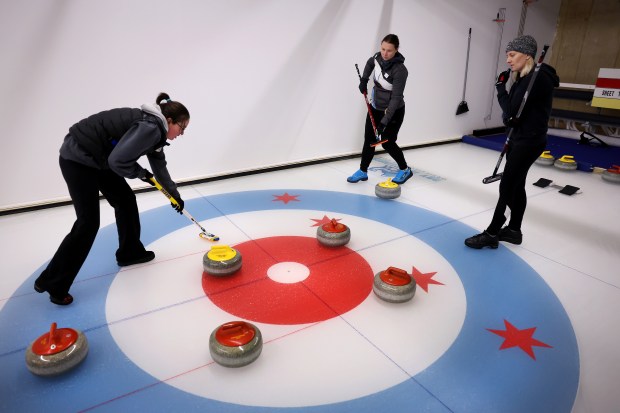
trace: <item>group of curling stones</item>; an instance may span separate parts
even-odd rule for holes
[[[27,347],[25,357],[28,370],[38,376],[55,376],[73,369],[86,358],[88,351],[88,341],[82,332],[71,328],[58,328],[56,323],[52,323],[50,330],[35,340]],[[262,350],[262,335],[258,328],[252,324],[244,321],[232,321],[219,326],[212,333],[209,340],[209,348],[213,360],[219,364],[228,367],[240,367],[251,363],[257,359]],[[231,275],[240,269],[242,264],[241,254],[235,249],[225,245],[215,245],[203,256],[203,267],[205,272],[211,276],[220,277]]]
[[[416,283],[412,276],[404,270],[394,267],[389,268],[374,275],[373,291],[377,297],[387,302],[394,303],[401,303],[409,301],[414,297],[416,289]],[[387,199],[393,199],[398,198],[401,194],[401,189],[399,185],[393,182],[389,177],[386,181],[378,183],[375,187],[375,195],[380,198]]]
[[[414,297],[416,289],[416,283],[413,277],[404,270],[394,267],[389,267],[388,269],[375,274],[373,285],[373,292],[381,299],[387,302],[394,303],[402,303],[410,300]],[[322,246],[331,247],[337,247],[346,245],[350,241],[351,235],[351,231],[347,226],[332,219],[331,221],[317,228],[317,239]]]
[[[261,353],[263,345],[262,335],[258,327],[251,323],[244,321],[232,321],[219,326],[211,333],[209,341],[209,350],[214,361],[222,366],[235,368],[245,366],[255,361]],[[374,280],[373,290],[378,297],[385,301],[393,303],[399,303],[411,300],[415,294],[416,284],[412,276],[397,268],[391,267],[386,270],[376,274]],[[213,246],[203,257],[203,265],[205,276],[224,277],[234,274],[241,268],[242,262],[241,253],[236,249],[223,245]],[[317,228],[316,237],[319,243],[328,248],[337,248],[345,245],[351,240],[351,232],[348,226],[333,219]]]
[[[83,332],[70,328],[58,328],[54,322],[50,330],[31,343],[26,350],[26,364],[29,371],[38,376],[51,376],[60,374],[72,369],[84,360],[88,352],[88,342]],[[255,361],[261,354],[263,345],[262,334],[256,325],[245,321],[231,321],[223,324],[214,329],[209,339],[209,350],[214,361],[222,366],[235,368],[245,366]],[[376,274],[374,278],[373,291],[382,300],[392,303],[399,303],[411,300],[415,294],[416,284],[411,275],[400,269],[392,267]],[[215,245],[203,255],[204,276],[227,277],[237,272],[242,266],[242,257],[239,251],[227,245]],[[351,232],[349,226],[333,220],[318,227],[316,236],[319,243],[327,248],[337,248],[345,245],[351,240]],[[390,199],[397,198],[401,194],[400,186],[389,179],[376,185],[375,192],[379,198]]]
[[[251,323],[244,321],[238,320],[225,323],[214,329],[209,338],[209,350],[214,361],[222,366],[234,368],[248,365],[256,360],[261,355],[263,344],[262,335],[259,329]],[[203,257],[204,276],[225,277],[232,275],[242,268],[242,257],[240,252],[236,249],[226,245],[215,245]]]
[[[578,169],[578,164],[572,155],[564,155],[557,159],[552,155],[550,151],[546,150],[539,156],[535,162],[536,164],[544,166],[553,166],[559,169],[568,171],[572,171]]]
[[[544,166],[553,166],[561,170],[568,171],[573,171],[579,168],[578,162],[570,155],[564,155],[557,159],[552,155],[550,151],[546,150],[539,156],[535,162],[536,164]],[[600,173],[603,180],[614,183],[620,183],[620,166],[616,165],[612,165],[611,167],[606,169],[604,168],[590,167],[589,169],[593,169],[592,171],[596,173]],[[583,164],[582,167],[583,171],[588,169],[583,169]]]

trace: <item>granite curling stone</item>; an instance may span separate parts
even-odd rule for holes
[[[242,260],[241,253],[237,250],[226,245],[217,245],[211,247],[210,251],[204,254],[203,259],[203,267],[205,272],[210,275],[217,276],[226,276],[232,274],[240,269],[242,265]]]
[[[610,182],[616,183],[620,183],[620,166],[616,165],[613,165],[612,167],[604,171],[603,172],[601,176],[603,180]]]
[[[546,166],[550,166],[554,164],[555,158],[551,155],[550,151],[545,151],[536,159],[535,163],[541,165]]]
[[[350,241],[351,234],[350,230],[346,225],[339,223],[333,218],[331,221],[317,228],[317,240],[323,245],[329,247],[337,247],[345,245]]]
[[[398,198],[401,194],[401,186],[393,182],[391,178],[388,178],[386,181],[378,183],[375,187],[375,195],[380,198],[385,199],[393,199]]]
[[[85,336],[82,332],[69,328],[63,328],[57,329],[57,325],[54,321],[51,325],[50,331],[44,334],[30,344],[27,349],[25,357],[28,370],[32,373],[39,376],[54,376],[65,372],[75,367],[84,360],[88,352],[88,342]]]
[[[573,156],[569,155],[565,155],[560,158],[555,160],[553,165],[557,168],[565,170],[576,170],[578,166],[576,161],[575,161]]]
[[[255,361],[261,353],[263,344],[260,330],[254,325],[248,322],[242,321],[233,321],[221,325],[212,332],[209,341],[209,345],[210,353],[214,361],[222,366],[235,368],[245,366]]]
[[[373,289],[374,293],[382,300],[393,303],[401,303],[409,301],[414,297],[416,289],[416,283],[412,276],[404,270],[390,266],[387,270],[377,273],[374,278]]]

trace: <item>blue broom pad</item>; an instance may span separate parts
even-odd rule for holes
[[[566,155],[572,155],[577,163],[578,169],[584,171],[591,172],[594,167],[599,167],[607,169],[614,165],[620,165],[620,147],[612,146],[587,145],[579,144],[579,140],[549,135],[546,149],[556,158]],[[464,135],[462,140],[466,143],[498,151],[502,151],[506,138],[506,133],[478,137],[468,135]]]

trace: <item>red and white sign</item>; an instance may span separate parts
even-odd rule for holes
[[[620,109],[620,69],[604,68],[599,69],[599,75],[595,87],[592,103],[592,107],[598,107]]]

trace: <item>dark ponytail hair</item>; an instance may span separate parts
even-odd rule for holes
[[[393,34],[388,34],[383,38],[382,42],[386,42],[391,44],[394,45],[395,49],[398,50],[399,48],[399,39],[397,35]]]
[[[189,113],[186,107],[181,103],[176,101],[172,101],[167,93],[161,92],[157,97],[156,102],[159,106],[165,118],[169,118],[175,123],[180,122],[184,122],[190,119]]]

